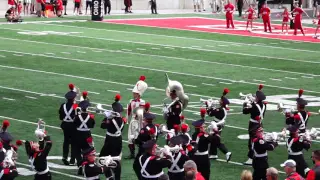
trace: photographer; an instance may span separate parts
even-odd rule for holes
[[[8,22],[19,22],[19,17],[15,15],[15,11],[14,7],[12,7],[6,11],[5,18],[6,18]]]

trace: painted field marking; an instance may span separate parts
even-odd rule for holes
[[[276,59],[288,61],[301,62],[309,63],[314,64],[320,64],[320,61],[313,61],[301,60],[289,58],[285,58],[269,56],[261,55],[257,55],[245,53],[232,52],[228,51],[217,50],[209,49],[195,48],[183,46],[179,46],[173,45],[163,44],[151,43],[135,41],[123,40],[114,39],[99,37],[94,37],[77,35],[67,34],[61,34],[62,36],[66,36],[84,38],[100,40],[111,41],[127,43],[139,44],[148,45],[152,45],[164,47],[169,47],[185,49],[189,49],[201,51],[210,52],[217,52],[227,54],[240,55],[242,56],[257,57],[269,59]],[[26,31],[28,32],[32,30],[18,29],[4,28],[0,28],[1,29],[12,30],[17,31],[17,30],[22,31]]]
[[[172,50],[176,48],[170,47],[163,47],[167,49],[172,49]]]
[[[0,115],[0,118],[3,118],[16,121],[21,122],[32,124],[37,125],[37,123],[34,123],[29,121],[17,119],[9,117],[3,116]],[[232,161],[229,161],[230,164],[234,164],[244,166],[246,166],[241,163]],[[56,129],[61,129],[61,128],[54,126],[46,125],[46,127],[48,127]],[[91,135],[97,137],[105,139],[104,138],[106,137],[94,134]],[[221,159],[217,159],[217,160],[222,162],[226,162],[225,160]],[[128,143],[128,141],[124,140],[122,140],[123,142]],[[77,177],[79,176],[74,176]],[[279,172],[281,172],[280,170]],[[68,175],[67,173],[66,175]]]
[[[300,76],[303,78],[313,79],[315,77],[307,76]]]
[[[50,55],[56,55],[53,53],[44,53]]]
[[[217,86],[214,84],[202,83],[203,85],[212,86]]]
[[[33,99],[38,99],[35,97],[29,96],[25,96],[26,98]]]
[[[229,45],[227,45],[218,45],[216,46],[225,47]]]
[[[99,50],[91,50],[94,52],[98,52],[98,53],[103,51]]]
[[[18,23],[20,24],[41,24],[41,25],[49,23],[57,23],[72,22],[87,22],[87,20],[63,20],[61,21],[28,21]],[[1,25],[18,25],[14,23],[3,22],[1,23],[0,24]]]
[[[85,180],[85,178],[78,176],[68,174],[57,171],[50,169],[50,172],[61,175],[77,179]],[[16,162],[16,164],[26,167],[30,168],[30,164],[26,164],[18,162]]]
[[[280,79],[272,78],[268,78],[271,80],[276,81],[283,81]]]
[[[127,49],[120,49],[123,51],[127,51],[131,52],[133,50]]]
[[[217,62],[213,61],[209,61],[193,59],[184,58],[168,56],[158,55],[146,54],[133,52],[117,51],[110,50],[106,49],[101,49],[88,47],[80,46],[69,45],[61,44],[50,43],[35,41],[26,40],[16,39],[10,38],[0,37],[0,39],[4,39],[11,40],[29,42],[41,44],[55,45],[60,46],[71,47],[88,49],[93,50],[99,50],[99,52],[103,52],[101,50],[114,53],[118,53],[133,54],[138,55],[164,58],[169,59],[175,59],[185,61],[199,62],[203,63],[218,64],[230,66],[245,68],[254,69],[264,70],[268,71],[284,73],[298,74],[305,75],[316,76],[320,76],[320,75],[303,73],[299,72],[294,72],[290,71],[273,69],[267,68],[256,67],[243,65],[234,64]],[[161,48],[156,48],[159,49]],[[66,53],[69,54],[71,53]]]
[[[233,83],[223,82],[218,82],[221,84],[231,84]]]
[[[19,53],[31,55],[36,56],[47,57],[51,57],[51,58],[68,60],[73,61],[84,62],[97,64],[101,64],[113,66],[124,67],[137,69],[150,70],[157,72],[163,72],[188,76],[195,77],[205,78],[210,79],[222,80],[226,81],[230,81],[234,83],[236,82],[246,84],[256,85],[256,83],[244,81],[245,80],[240,80],[240,81],[215,77],[211,76],[199,75],[189,73],[185,73],[172,71],[157,69],[141,67],[119,64],[107,63],[96,61],[89,61],[81,59],[69,58],[55,56],[51,56],[40,54],[26,53],[22,52],[18,52]],[[10,66],[6,66],[0,65],[0,67],[15,69],[18,69],[27,71],[40,72],[44,73],[60,75],[78,78],[81,78],[78,76],[74,76],[66,74],[63,74],[51,72],[42,71],[31,69],[22,68]],[[266,87],[270,87],[282,89],[293,90],[298,90],[300,89],[280,86],[271,85],[265,84]],[[98,80],[93,78],[89,78],[81,77],[83,79],[93,80],[103,82],[110,82],[112,81]],[[308,90],[305,90],[305,92],[308,92],[320,94],[320,92]],[[9,52],[17,52],[15,51],[0,50],[0,51]],[[115,82],[112,83],[120,84],[121,83]]]
[[[76,51],[79,53],[85,54],[87,52],[80,51]]]
[[[267,82],[263,80],[253,79],[253,81],[258,82]]]
[[[89,93],[95,94],[99,95],[101,93],[90,91],[86,91]]]
[[[150,49],[156,50],[160,50],[160,48],[151,47],[153,48]]]
[[[146,49],[141,48],[137,48],[135,49],[145,51]]]
[[[1,55],[0,56],[0,57],[5,58],[7,56]]]
[[[4,97],[2,97],[2,99],[11,101],[15,101],[15,99]]]
[[[17,56],[20,57],[24,55],[19,54],[13,54],[13,56]]]
[[[72,53],[66,52],[60,52],[63,54],[70,54]]]
[[[120,91],[112,90],[107,90],[108,92],[119,93],[120,93]]]
[[[187,87],[192,87],[196,88],[198,86],[185,84],[183,85]]]
[[[146,35],[155,36],[172,38],[181,39],[186,39],[200,41],[215,42],[222,43],[226,43],[235,45],[248,46],[259,46],[276,49],[280,49],[296,51],[309,52],[316,53],[320,53],[319,51],[306,50],[300,49],[290,48],[284,47],[270,46],[263,44],[251,44],[234,42],[222,41],[215,40],[203,39],[187,37],[174,36],[164,35],[155,34],[147,33],[133,32],[127,31],[113,30],[97,28],[92,28],[79,26],[75,26],[54,24],[44,24],[46,25],[59,26],[63,27],[67,27],[83,29],[89,29],[102,31],[115,32],[125,33],[132,34]],[[285,44],[291,44],[288,42],[279,42]],[[193,17],[188,17],[191,18]],[[186,18],[188,18],[187,16]]]
[[[287,79],[296,80],[297,78],[288,77],[284,77]]]

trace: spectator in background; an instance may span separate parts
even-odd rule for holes
[[[67,7],[67,1],[69,0],[62,0],[64,8],[64,15],[67,15],[66,11]]]
[[[110,0],[104,0],[104,15],[109,14],[110,15],[111,8],[111,4]]]
[[[18,5],[17,3],[18,17],[22,16],[21,15],[22,10],[23,6],[22,8],[22,4],[21,0],[19,0]]]
[[[81,0],[74,0],[74,10],[73,14],[75,15],[79,15],[80,6]]]
[[[306,180],[319,180],[320,178],[320,150],[316,150],[312,152],[312,156],[311,156],[313,163],[315,166],[308,172]]]
[[[278,180],[278,170],[276,168],[272,167],[271,167],[267,169],[267,174],[266,172],[267,180]]]
[[[132,8],[132,0],[124,0],[125,9],[125,13],[132,13],[132,10],[131,12]]]
[[[187,179],[187,174],[189,177],[191,173],[192,174],[191,172],[194,172],[195,176],[195,180],[205,180],[203,176],[202,176],[200,172],[197,171],[197,166],[195,162],[191,160],[189,160],[185,162],[184,167],[184,171]]]
[[[241,180],[252,180],[253,178],[252,179],[252,175],[251,171],[247,170],[243,170],[245,171],[242,171],[241,176]]]
[[[284,167],[284,170],[287,176],[288,177],[284,180],[304,180],[304,178],[297,173],[296,170],[296,162],[294,160],[290,159],[284,162],[284,163],[279,166]]]
[[[89,7],[90,9],[90,15],[92,11],[92,0],[86,0],[86,9],[85,13],[87,16],[87,11]]]
[[[187,172],[186,172],[185,176],[185,180],[196,180],[196,173],[193,171],[189,171]]]
[[[30,7],[31,2],[31,0],[24,0],[23,7],[24,5],[23,9],[24,15],[29,14],[29,8],[30,8],[30,12],[32,12],[31,9],[31,5]]]

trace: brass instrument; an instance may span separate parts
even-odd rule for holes
[[[241,92],[239,93],[240,99],[244,100],[244,104],[246,104],[245,108],[251,108],[251,105],[254,101],[255,103],[255,97],[254,95],[250,93],[248,94],[244,94]]]
[[[128,140],[131,141],[137,138],[141,129],[143,128],[144,112],[144,108],[140,107],[139,107],[133,110],[136,111],[132,113],[136,115],[134,116],[130,122],[128,129]]]
[[[281,102],[279,103],[278,103],[277,107],[278,111],[282,113],[284,115],[288,114],[286,113],[295,114],[293,113],[298,111],[292,106],[286,105],[285,105]]]
[[[111,110],[104,109],[102,106],[102,104],[97,104],[96,107],[96,113],[100,114],[104,114],[106,118],[121,117],[121,114],[117,112],[115,112]]]
[[[182,147],[177,145],[174,147],[170,147],[167,145],[166,144],[163,148],[159,147],[157,147],[156,155],[160,157],[161,158],[166,157],[164,156],[168,156],[172,158],[173,158],[173,154],[179,152],[182,148]]]
[[[118,161],[118,162],[121,161],[121,155],[119,156],[113,156],[113,157],[109,155],[110,156],[97,157],[95,161],[97,165],[102,167],[104,166],[113,168],[117,167],[117,163],[116,161]]]
[[[39,138],[40,141],[42,141],[46,135],[45,132],[45,127],[46,123],[41,119],[40,118],[38,122],[37,129],[35,130],[35,134],[37,138]]]
[[[209,125],[205,128],[205,131],[209,134],[215,134],[213,133],[218,132],[218,127],[216,122],[215,121],[211,121]]]
[[[220,103],[219,100],[213,100],[212,98],[207,100],[200,98],[200,102],[204,104],[202,105],[206,105],[209,109],[215,109],[219,108]]]
[[[163,135],[165,138],[167,135],[168,133],[171,137],[174,136],[175,131],[173,130],[175,129],[168,130],[167,126],[163,124],[162,123],[159,127],[159,132],[160,130],[159,134]]]

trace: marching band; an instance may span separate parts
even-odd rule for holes
[[[72,165],[76,162],[79,169],[77,175],[82,175],[89,180],[97,180],[102,173],[108,179],[121,180],[122,143],[123,139],[122,133],[126,124],[128,124],[129,159],[134,159],[132,166],[138,180],[151,179],[157,179],[164,174],[163,168],[167,168],[169,178],[173,180],[183,180],[185,176],[184,163],[192,159],[198,167],[198,171],[206,180],[210,180],[210,159],[217,159],[217,148],[225,154],[227,163],[231,160],[232,154],[222,142],[222,131],[225,125],[229,109],[230,102],[226,96],[229,92],[228,88],[223,89],[221,98],[217,100],[210,99],[206,100],[199,99],[206,106],[200,109],[200,119],[191,123],[194,128],[193,134],[189,134],[190,130],[189,125],[185,122],[183,112],[188,105],[189,98],[184,92],[181,82],[170,80],[166,73],[167,84],[166,91],[167,97],[164,101],[163,114],[166,124],[155,124],[156,115],[150,111],[152,105],[141,98],[148,87],[145,76],[141,76],[132,91],[133,97],[127,106],[126,118],[122,116],[124,109],[120,102],[121,98],[120,94],[116,95],[111,105],[112,110],[103,109],[101,104],[96,105],[96,113],[105,115],[100,127],[106,130],[105,141],[98,158],[91,133],[91,129],[95,127],[95,116],[87,110],[91,106],[87,91],[81,94],[80,89],[69,83],[69,91],[65,94],[66,102],[59,107],[59,117],[64,136],[62,162],[66,165]],[[273,151],[278,145],[279,140],[285,141],[288,152],[288,158],[296,162],[297,173],[305,178],[310,170],[303,156],[303,151],[311,148],[311,138],[316,138],[319,133],[318,129],[307,130],[307,124],[311,113],[305,110],[308,103],[302,98],[303,90],[299,90],[296,109],[279,103],[278,109],[285,115],[285,124],[289,125],[282,132],[264,133],[262,121],[265,117],[265,113],[267,109],[266,95],[262,91],[264,85],[259,85],[255,94],[239,94],[243,102],[243,114],[250,114],[248,130],[249,137],[248,146],[248,159],[244,164],[253,166],[253,180],[266,179],[266,172],[269,167],[268,160],[268,151]],[[36,172],[35,179],[48,180],[52,179],[47,159],[53,143],[45,128],[45,122],[40,119],[35,134],[39,142],[23,140],[18,140],[15,145],[10,144],[13,138],[8,131],[10,124],[7,120],[3,121],[0,134],[0,160],[2,164],[0,171],[0,179],[14,179],[18,174],[15,163],[17,158],[17,148],[24,143],[31,167]],[[167,144],[163,147],[158,147],[157,143],[163,135]],[[68,161],[70,144],[71,148],[70,161]],[[139,148],[135,155],[135,146]],[[205,119],[210,117],[210,121]]]

